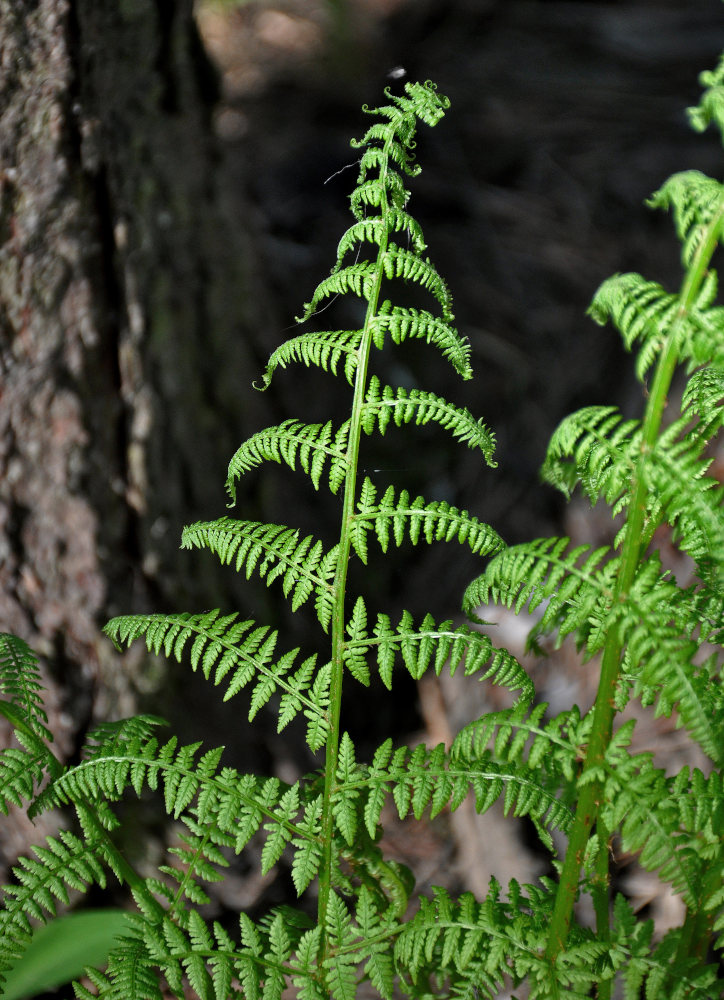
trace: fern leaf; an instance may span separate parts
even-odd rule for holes
[[[382,551],[386,552],[391,539],[399,546],[407,537],[415,545],[422,539],[427,542],[456,540],[469,546],[474,553],[484,555],[499,551],[504,546],[499,536],[489,525],[443,501],[426,502],[420,495],[411,501],[407,490],[402,490],[396,498],[394,487],[389,486],[378,504],[374,503],[377,490],[367,477],[363,484],[357,509],[352,519],[352,546],[364,564],[367,560],[367,535],[373,528]]]
[[[294,471],[297,462],[308,475],[317,490],[325,467],[329,461],[328,481],[331,492],[336,493],[344,480],[347,466],[347,442],[349,430],[348,420],[333,434],[331,420],[324,424],[307,424],[295,419],[287,419],[281,424],[256,433],[237,450],[229,465],[226,486],[233,505],[236,499],[236,480],[246,472],[266,461],[284,462]]]
[[[442,310],[442,315],[444,323],[451,323],[454,319],[452,298],[447,286],[429,259],[423,259],[415,252],[398,247],[390,242],[381,262],[387,279],[400,279],[414,282],[433,295],[440,305]]]
[[[721,218],[724,208],[724,186],[696,169],[673,174],[657,192],[653,194],[647,203],[651,207],[673,210],[677,235],[682,243],[682,264],[686,269],[690,266],[700,245],[704,231],[717,216]]]
[[[488,636],[465,625],[454,627],[450,620],[437,624],[429,614],[418,627],[409,612],[404,612],[399,623],[393,627],[387,614],[379,614],[371,635],[366,631],[367,620],[363,602],[359,598],[349,629],[349,636],[343,652],[346,665],[354,664],[356,671],[367,670],[366,655],[369,650],[376,655],[379,674],[387,689],[391,690],[393,666],[398,655],[413,678],[418,679],[432,666],[438,676],[447,665],[452,676],[461,667],[466,677],[477,675],[480,681],[489,679],[496,683],[521,692],[519,700],[527,705],[532,700],[534,692],[532,682],[523,668],[511,654],[502,649],[496,649]]]
[[[349,384],[353,384],[357,363],[357,355],[362,335],[361,331],[336,330],[338,331],[308,332],[288,340],[273,352],[268,361],[259,387],[263,392],[271,383],[276,368],[284,368],[294,362],[303,362],[307,367],[314,365],[336,376],[338,367],[342,361],[344,375]]]
[[[236,520],[227,516],[212,522],[198,523],[185,527],[182,536],[182,548],[205,547],[217,554],[223,564],[234,564],[237,573],[245,571],[247,580],[255,570],[269,586],[280,577],[285,597],[291,597],[292,610],[296,611],[315,593],[319,601],[332,600],[333,590],[332,581],[336,567],[333,554],[324,552],[320,541],[307,536],[300,540],[300,531],[279,525]]]
[[[643,382],[647,372],[656,359],[679,311],[679,296],[666,292],[658,283],[647,280],[635,273],[614,275],[601,285],[595,295],[587,313],[602,327],[610,318],[621,334],[627,349],[631,351],[637,340],[641,345],[636,364],[636,375]],[[681,324],[679,335],[679,350],[690,331],[686,324]]]
[[[137,638],[143,638],[149,651],[158,653],[162,650],[180,662],[185,650],[191,641],[190,659],[193,671],[200,667],[205,677],[217,685],[230,675],[224,700],[228,700],[240,690],[253,681],[250,721],[277,690],[287,696],[280,707],[280,717],[286,726],[296,712],[303,712],[309,721],[308,734],[311,749],[318,749],[326,739],[329,683],[329,672],[323,668],[315,676],[311,669],[315,658],[304,661],[292,677],[287,676],[293,667],[298,649],[285,654],[275,663],[273,659],[278,633],[265,627],[253,628],[253,621],[237,622],[235,614],[224,617],[216,610],[198,615],[139,615],[114,618],[105,627],[104,632],[115,642],[129,644]]]
[[[374,289],[377,272],[375,265],[368,262],[361,262],[344,267],[334,271],[317,285],[310,302],[304,304],[302,316],[296,317],[296,322],[301,323],[313,316],[321,302],[328,298],[351,293],[365,300],[369,300]],[[378,192],[374,199],[373,204],[379,205],[382,198],[382,193]]]
[[[47,716],[44,710],[42,696],[43,686],[40,675],[37,656],[24,640],[12,634],[0,632],[0,691],[22,714],[27,724],[39,738],[52,742],[53,737],[47,727]]]
[[[496,467],[493,457],[495,446],[495,436],[485,425],[482,420],[476,420],[467,409],[454,406],[435,394],[418,390],[407,391],[401,388],[381,387],[378,377],[374,376],[370,381],[362,413],[362,429],[370,435],[376,426],[382,435],[392,420],[398,427],[414,421],[418,425],[423,425],[433,420],[452,432],[454,437],[471,448],[481,450],[489,467]]]
[[[409,308],[393,307],[389,300],[384,300],[372,322],[372,333],[375,344],[381,350],[387,334],[396,345],[408,339],[422,339],[438,348],[443,355],[465,380],[472,378],[469,343],[448,323],[426,311]]]

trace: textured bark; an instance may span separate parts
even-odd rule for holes
[[[115,654],[99,630],[110,614],[145,608],[208,607],[222,587],[213,560],[193,560],[178,551],[180,524],[220,512],[225,464],[241,437],[245,415],[237,387],[250,381],[242,332],[256,325],[246,238],[230,220],[240,217],[239,204],[230,205],[210,125],[215,79],[198,40],[190,0],[106,3],[88,0],[0,0],[0,629],[24,636],[47,661],[63,751],[72,753],[80,732],[96,718],[127,714],[136,707],[142,657]]]

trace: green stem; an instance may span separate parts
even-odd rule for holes
[[[679,357],[678,347],[681,328],[697,298],[712,255],[720,238],[723,210],[713,218],[704,232],[696,254],[685,276],[679,297],[680,305],[661,353],[646,407],[642,431],[641,455],[634,473],[622,553],[612,601],[612,608],[626,600],[641,559],[647,501],[646,465],[657,440],[668,394]],[[566,945],[585,847],[601,804],[602,784],[601,780],[589,780],[581,789],[556,896],[545,954],[553,964]],[[615,713],[614,700],[625,641],[618,628],[611,628],[604,647],[591,731],[583,772],[601,768],[611,738]]]
[[[334,862],[334,833],[333,796],[337,789],[337,770],[339,749],[341,705],[344,667],[346,583],[351,549],[352,525],[355,507],[363,406],[367,387],[367,377],[372,339],[372,323],[377,311],[384,272],[381,264],[388,245],[389,231],[386,225],[380,240],[376,263],[376,280],[368,301],[361,341],[359,346],[350,423],[347,466],[336,574],[333,586],[334,596],[331,641],[332,651],[330,688],[329,729],[326,746],[324,786],[320,836],[323,850],[319,876],[318,926],[325,928],[332,887]],[[388,205],[385,197],[381,206],[382,218],[386,216]],[[383,181],[387,162],[386,156],[382,167]],[[387,155],[387,143],[384,150]]]

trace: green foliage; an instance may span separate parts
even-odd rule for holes
[[[105,631],[119,647],[136,641],[198,671],[228,700],[247,688],[250,720],[274,703],[280,730],[300,716],[320,769],[293,784],[240,772],[222,763],[222,750],[158,737],[162,720],[148,716],[101,725],[90,733],[80,761],[62,767],[50,748],[37,663],[27,645],[0,635],[0,707],[21,744],[0,754],[1,809],[75,809],[78,824],[18,862],[0,914],[0,975],[21,962],[35,923],[44,923],[76,892],[115,878],[128,885],[134,908],[103,969],[89,969],[77,997],[158,1000],[162,995],[279,1000],[291,987],[302,1000],[354,1000],[363,986],[381,996],[494,998],[510,983],[536,998],[714,999],[724,986],[716,968],[724,943],[722,612],[724,608],[724,489],[714,476],[712,444],[724,421],[724,315],[710,261],[724,226],[724,186],[691,170],[671,178],[649,203],[673,211],[684,270],[682,289],[674,294],[636,274],[617,275],[600,286],[589,312],[598,323],[614,322],[648,386],[641,420],[625,419],[611,406],[588,407],[564,420],[552,437],[542,474],[568,496],[580,486],[591,502],[605,501],[622,523],[611,545],[597,548],[551,537],[507,548],[495,530],[468,512],[361,476],[360,441],[391,426],[436,424],[494,468],[494,435],[481,420],[430,391],[387,386],[373,370],[386,344],[421,339],[469,380],[470,347],[454,328],[450,291],[428,256],[421,228],[407,211],[416,127],[438,123],[449,103],[429,84],[406,84],[406,94],[371,112],[375,120],[359,142],[359,178],[350,200],[354,221],[340,241],[335,265],[306,304],[301,323],[341,294],[360,298],[365,316],[360,329],[301,332],[273,352],[259,385],[267,389],[278,369],[303,364],[344,379],[352,391],[348,418],[338,426],[292,418],[249,437],[231,458],[226,485],[233,505],[239,479],[266,461],[285,464],[341,497],[338,536],[333,546],[291,527],[224,517],[184,528],[183,546],[208,549],[237,572],[279,588],[294,612],[313,602],[330,659],[286,649],[278,632],[232,613],[120,616]],[[503,888],[493,879],[483,900],[437,888],[429,898],[415,895],[414,875],[383,852],[380,843],[385,805],[416,820],[458,810],[469,798],[480,814],[499,801],[505,813],[528,818],[557,877]],[[400,665],[415,679],[445,671],[507,687],[515,695],[512,706],[470,722],[448,746],[395,746],[389,738],[364,763],[340,723],[343,697],[376,675],[390,691]],[[459,543],[487,562],[464,596],[471,624],[368,613],[366,597],[347,592],[349,561],[367,564],[371,541],[384,553],[403,544]],[[479,607],[493,603],[539,612],[529,643],[538,650],[545,635],[558,647],[569,635],[600,674],[596,703],[586,714],[574,705],[553,716],[524,668],[480,629]],[[255,921],[242,912],[235,930],[203,915],[208,891],[253,838],[260,844],[262,873],[286,859],[297,895],[316,891],[317,912],[280,906]],[[152,876],[139,876],[116,847],[116,802],[155,789],[181,831],[168,861]],[[633,720],[615,728],[616,715],[636,700],[676,719],[710,762],[709,769],[665,773],[649,753],[631,750]],[[678,894],[687,910],[683,924],[662,936],[610,887],[610,851],[627,851]],[[692,117],[695,127],[724,123],[724,59]],[[685,586],[665,568],[655,542],[665,529],[696,570]],[[415,287],[433,311],[394,305],[384,293],[401,281]],[[662,414],[677,368],[687,376],[679,412],[664,427]],[[596,927],[579,924],[573,907],[584,893],[592,896]]]

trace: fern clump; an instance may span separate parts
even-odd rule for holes
[[[724,609],[724,522],[721,485],[712,474],[711,444],[724,418],[724,317],[710,260],[724,232],[724,186],[693,171],[674,176],[650,202],[672,210],[682,247],[683,283],[678,295],[638,275],[618,275],[601,285],[590,311],[596,322],[617,325],[648,388],[642,420],[625,420],[614,407],[588,407],[564,421],[551,440],[543,476],[568,495],[580,486],[592,502],[604,500],[623,524],[611,546],[595,548],[554,537],[508,548],[492,527],[444,501],[426,499],[362,474],[362,436],[383,435],[388,427],[434,423],[493,467],[495,436],[479,418],[431,392],[385,385],[375,370],[386,344],[422,340],[466,379],[472,378],[469,343],[455,330],[450,291],[428,256],[421,227],[408,212],[416,128],[439,122],[449,104],[429,83],[406,83],[405,94],[370,112],[376,119],[359,142],[359,179],[350,199],[354,221],[340,241],[335,264],[303,309],[304,324],[337,295],[359,298],[364,319],[358,329],[301,332],[272,353],[259,386],[268,387],[278,369],[302,364],[344,379],[349,387],[349,416],[338,425],[292,417],[249,437],[230,460],[226,487],[233,507],[239,479],[265,462],[283,463],[339,498],[339,526],[333,545],[291,526],[224,517],[184,528],[183,546],[206,549],[240,573],[278,587],[294,611],[312,608],[329,655],[305,655],[276,630],[231,612],[121,616],[108,623],[106,632],[119,646],[137,641],[200,672],[227,700],[248,689],[250,722],[274,698],[280,730],[299,717],[320,770],[294,783],[239,772],[223,763],[222,750],[162,737],[161,720],[149,715],[100,725],[90,734],[79,763],[63,767],[51,750],[34,654],[18,639],[0,634],[0,711],[12,722],[20,745],[0,755],[1,809],[74,807],[78,824],[18,863],[0,915],[0,976],[17,962],[30,941],[33,923],[47,921],[69,894],[115,878],[129,887],[136,908],[103,969],[89,969],[75,996],[159,1000],[163,994],[212,998],[351,1000],[369,989],[381,996],[495,998],[512,986],[533,998],[716,998],[724,986],[716,966],[724,941],[722,616]],[[430,898],[416,898],[414,875],[380,849],[384,805],[417,819],[457,809],[471,795],[479,813],[501,799],[506,813],[528,818],[557,877],[503,887],[493,878],[484,899],[435,888]],[[343,700],[377,674],[388,690],[401,666],[415,679],[447,670],[508,687],[514,704],[466,725],[449,746],[398,746],[386,738],[365,763],[341,723]],[[404,543],[458,542],[486,561],[463,598],[472,625],[369,611],[368,595],[352,593],[347,574],[353,557],[366,567],[371,546],[385,552]],[[479,629],[478,608],[492,602],[542,611],[531,638],[573,636],[585,660],[601,665],[597,700],[587,714],[574,705],[552,717],[523,667]],[[261,842],[262,873],[288,858],[297,895],[316,892],[316,909],[278,907],[256,921],[242,912],[234,929],[205,917],[208,889],[254,838]],[[184,828],[170,859],[150,878],[138,875],[115,844],[115,802],[149,788],[161,792],[166,812]],[[709,769],[666,774],[648,753],[631,750],[632,721],[615,729],[616,717],[633,698],[672,714],[710,761]],[[610,885],[611,851],[629,851],[680,895],[687,912],[684,924],[660,937]],[[692,582],[681,585],[664,566],[653,542],[664,523],[697,570]],[[724,59],[692,117],[696,127],[724,123]],[[677,369],[687,374],[680,415],[664,426],[663,413]],[[394,305],[394,288],[401,281],[417,288],[429,308]],[[573,907],[583,892],[593,897],[595,928],[577,922]]]

